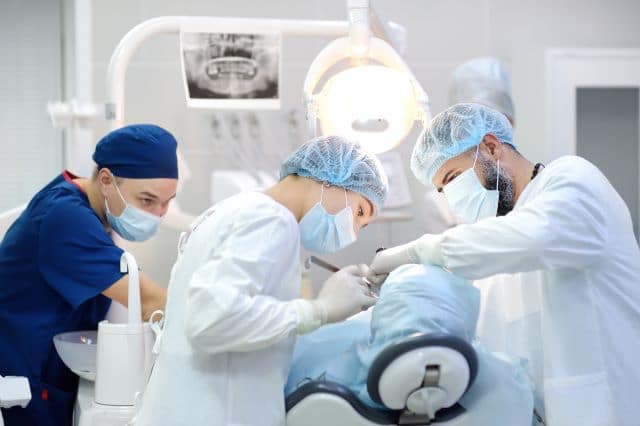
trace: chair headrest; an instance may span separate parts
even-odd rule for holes
[[[476,353],[472,346],[464,340],[457,337],[445,334],[435,333],[425,334],[421,333],[417,333],[407,337],[401,341],[389,346],[380,352],[375,359],[369,371],[367,383],[367,389],[372,400],[383,405],[382,399],[380,394],[379,383],[383,373],[392,362],[402,355],[412,350],[430,347],[442,347],[454,350],[461,354],[467,362],[469,367],[469,381],[465,390],[465,393],[473,383],[477,375],[478,367],[478,361]]]

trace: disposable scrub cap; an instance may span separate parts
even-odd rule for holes
[[[93,158],[99,168],[109,168],[113,175],[118,177],[138,179],[153,178],[178,178],[178,171],[176,149],[177,143],[173,135],[159,126],[148,124],[139,124],[126,126],[110,132],[99,141],[94,151]]]
[[[293,174],[303,177],[311,178],[315,180],[356,192],[364,196],[375,205],[376,211],[380,211],[388,192],[388,180],[380,162],[374,155],[366,153],[360,145],[338,136],[327,136],[310,140],[299,147],[282,164],[280,175],[281,179]]]
[[[414,147],[411,159],[411,168],[417,179],[427,186],[431,186],[433,177],[441,166],[448,160],[480,144],[486,134],[492,134],[500,141],[516,147],[513,141],[512,128],[510,123],[502,113],[480,104],[464,103],[454,105],[434,117]]]

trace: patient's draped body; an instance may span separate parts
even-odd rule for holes
[[[478,375],[474,383],[459,402],[466,410],[472,424],[490,424],[498,412],[509,425],[529,424],[533,407],[532,392],[529,379],[518,362],[505,355],[488,353],[478,342],[473,342],[480,301],[478,290],[468,282],[438,267],[418,265],[407,265],[397,269],[388,277],[375,307],[344,322],[323,327],[298,339],[285,392],[288,395],[310,380],[326,380],[339,383],[351,389],[362,402],[374,408],[385,408],[372,401],[367,391],[367,376],[374,359],[382,350],[414,333],[443,333],[458,337],[474,345],[479,361]]]

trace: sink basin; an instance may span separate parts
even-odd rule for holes
[[[95,382],[96,365],[97,331],[77,331],[62,333],[54,336],[53,341],[58,354],[67,367],[71,369],[74,373],[83,378]]]

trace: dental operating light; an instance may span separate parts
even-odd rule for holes
[[[342,71],[331,77],[324,87],[317,100],[317,115],[320,122],[321,134],[337,134],[359,142],[371,152],[378,153],[392,149],[405,138],[413,126],[415,120],[420,119],[420,110],[416,104],[413,84],[406,74],[400,71],[379,65],[364,65]]]
[[[395,49],[385,41],[371,36],[369,29],[368,2],[356,0],[349,2],[350,36],[335,39],[320,52],[310,66],[303,87],[303,93],[311,137],[334,134],[359,142],[365,149],[375,154],[384,152],[394,148],[406,138],[416,121],[427,122],[430,118],[428,96]],[[321,89],[316,93],[319,83],[331,68],[344,61],[350,61],[351,66],[330,76]]]

